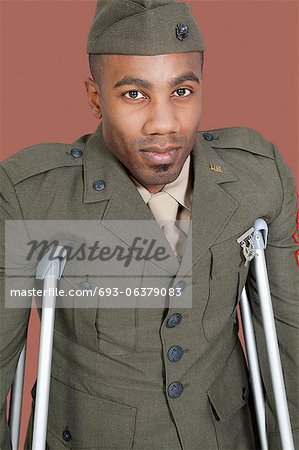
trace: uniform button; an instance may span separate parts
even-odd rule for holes
[[[183,391],[183,385],[178,381],[176,381],[169,384],[168,389],[168,394],[170,398],[176,398],[180,397]]]
[[[90,290],[91,289],[91,285],[88,281],[84,281],[80,283],[79,286],[80,290],[82,291],[86,290]]]
[[[83,154],[83,151],[79,148],[73,148],[71,151],[71,155],[75,158],[81,158]]]
[[[212,141],[214,138],[213,134],[211,133],[210,133],[206,132],[208,133],[203,133],[203,135],[204,139],[208,141]]]
[[[242,398],[244,401],[248,400],[249,396],[249,389],[247,388],[243,388],[242,391]]]
[[[174,287],[175,291],[177,291],[176,295],[181,295],[181,294],[186,287],[187,285],[185,281],[182,280],[177,283],[176,283]]]
[[[178,313],[174,313],[176,314],[171,315],[167,321],[166,325],[168,328],[172,328],[178,326],[182,319],[182,315]]]
[[[106,185],[105,181],[100,179],[95,181],[94,180],[93,187],[96,191],[101,191],[105,189]]]
[[[171,347],[170,347],[167,354],[169,361],[174,363],[179,361],[182,357],[184,352],[182,348],[180,346],[176,345]]]
[[[71,435],[69,430],[67,429],[69,428],[65,428],[63,431],[62,436],[65,441],[68,442],[71,440]]]

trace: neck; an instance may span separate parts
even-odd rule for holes
[[[165,184],[164,185],[152,186],[144,186],[149,192],[154,194],[159,192],[164,188]]]

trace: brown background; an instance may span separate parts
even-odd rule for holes
[[[204,74],[204,110],[200,129],[210,129],[231,126],[251,126],[277,144],[298,181],[298,2],[285,0],[233,1],[189,1],[205,37],[207,47]],[[1,14],[1,88],[0,151],[2,160],[25,146],[40,142],[53,141],[71,142],[81,135],[95,130],[97,122],[91,115],[86,99],[84,80],[89,74],[85,49],[87,32],[94,13],[95,1],[67,0],[52,1],[0,0]],[[27,367],[22,432],[22,442],[28,416],[30,390],[36,371],[38,320],[34,310],[29,332],[29,356]]]

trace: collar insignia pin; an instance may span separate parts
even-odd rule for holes
[[[210,170],[218,173],[223,173],[222,167],[221,166],[216,164],[210,163]]]

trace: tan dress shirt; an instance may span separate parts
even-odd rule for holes
[[[160,191],[165,191],[174,198],[179,204],[177,216],[177,224],[187,236],[189,226],[191,211],[192,200],[193,190],[193,176],[191,166],[191,159],[190,154],[187,158],[179,175],[173,182],[165,185]],[[143,199],[147,205],[149,200],[153,194],[150,192],[142,185],[132,176],[130,177],[136,186],[138,191]]]

